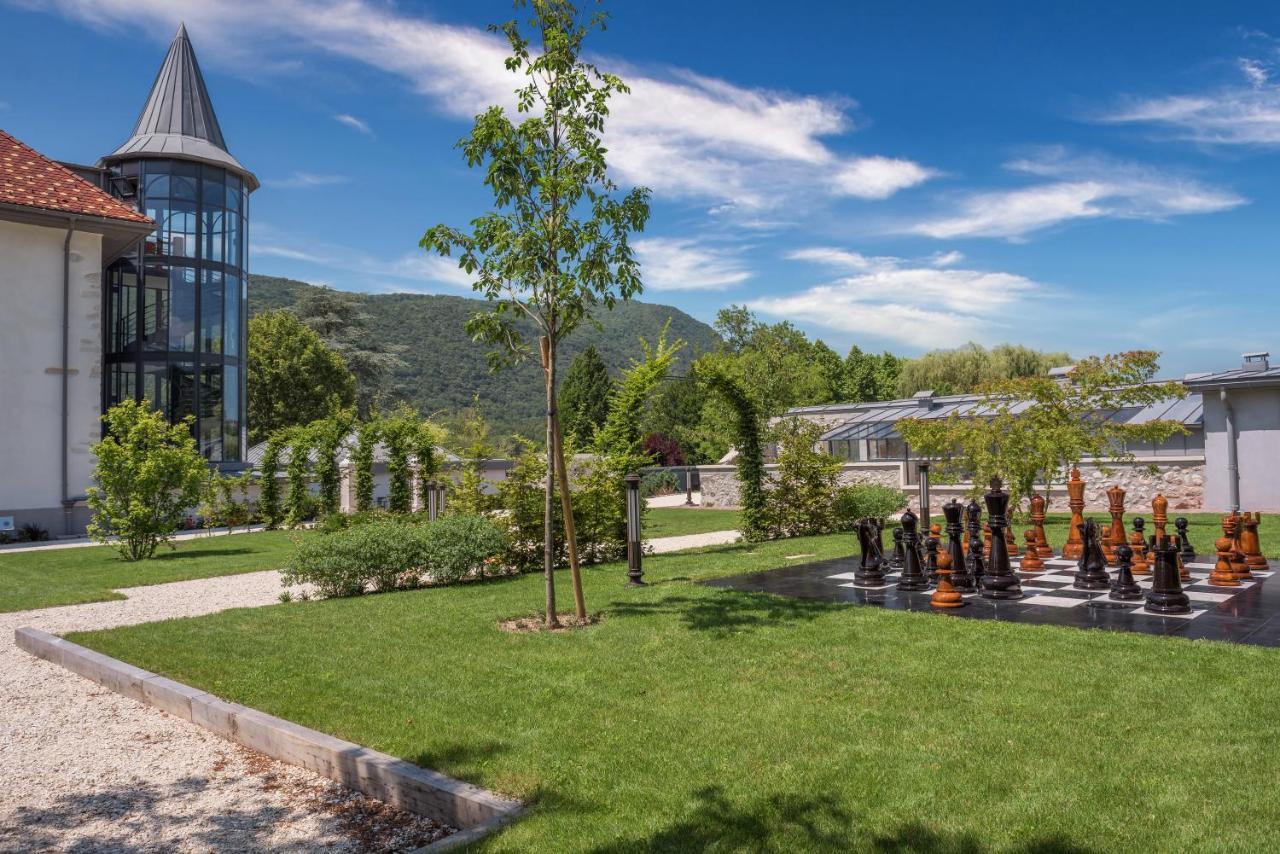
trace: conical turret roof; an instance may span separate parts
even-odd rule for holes
[[[239,172],[253,190],[258,186],[258,180],[229,153],[184,23],[176,33],[129,139],[103,161],[110,162],[147,156],[156,156],[190,160],[221,166]]]

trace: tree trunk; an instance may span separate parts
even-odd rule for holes
[[[554,574],[555,549],[554,502],[555,496],[556,420],[555,373],[554,348],[549,336],[541,339],[546,382],[546,456],[547,462],[545,484],[544,523],[544,567],[546,602],[545,624],[547,628],[557,627],[559,623],[556,611]]]
[[[557,413],[554,430],[556,439],[555,452],[566,540],[570,565],[576,617],[580,620],[585,620],[587,616],[576,544],[576,535],[572,509],[572,500],[564,454],[562,432]]]

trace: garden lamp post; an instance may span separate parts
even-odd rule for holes
[[[692,480],[693,468],[686,465],[685,469],[686,491],[686,497],[685,506],[695,506],[692,497]]]
[[[447,487],[446,482],[442,481],[437,483],[436,513],[437,517],[445,513]]]
[[[641,478],[635,473],[625,476],[626,498],[628,581],[626,586],[630,587],[647,586],[642,579],[641,552],[641,510],[639,489]]]
[[[921,461],[918,465],[919,479],[919,495],[921,530],[927,533],[930,529],[930,510],[929,473],[930,463]]]
[[[428,521],[434,521],[437,517],[437,483],[433,480],[427,483],[426,488],[427,506],[426,508]]]

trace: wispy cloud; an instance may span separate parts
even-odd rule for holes
[[[963,261],[965,257],[964,254],[957,250],[937,253],[931,257],[930,262],[934,267],[948,267],[953,266]]]
[[[290,189],[306,189],[330,186],[348,183],[351,179],[347,176],[332,174],[319,174],[300,171],[296,171],[288,177],[279,179],[266,179],[265,183],[273,188]]]
[[[325,263],[325,259],[315,254],[285,246],[267,243],[255,242],[251,248],[252,255],[282,258],[290,260],[303,261],[311,263]]]
[[[899,258],[879,257],[872,259],[859,253],[812,249],[790,254],[792,258],[828,265],[844,262],[863,271],[789,295],[756,299],[748,305],[761,313],[809,323],[840,332],[862,335],[921,349],[957,346],[971,340],[989,340],[997,330],[1010,328],[1028,300],[1048,293],[1044,285],[1015,274],[967,269],[944,269]]]
[[[354,129],[359,132],[370,137],[375,136],[369,125],[364,121],[349,114],[341,113],[335,115],[334,119],[340,123]]]
[[[313,281],[316,270],[323,271],[326,281],[340,282],[342,287],[348,289],[386,291],[418,291],[430,289],[434,285],[444,285],[454,288],[470,289],[472,279],[457,266],[456,259],[448,259],[415,251],[391,259],[376,257],[357,249],[328,242],[321,244],[286,233],[266,223],[260,223],[255,227],[261,238],[250,249],[254,258],[269,257],[307,264],[306,272],[295,274]]]
[[[1239,194],[1175,173],[1102,157],[1073,155],[1060,147],[1040,150],[1035,156],[1008,162],[1005,167],[1013,172],[1046,180],[1034,185],[1008,190],[978,192],[959,197],[956,211],[910,224],[903,231],[941,239],[984,237],[1018,239],[1033,232],[1075,220],[1104,218],[1162,221],[1176,216],[1224,211],[1247,203]]]
[[[1274,147],[1280,145],[1280,87],[1272,78],[1272,71],[1279,52],[1273,40],[1267,58],[1241,57],[1236,62],[1242,81],[1208,89],[1199,92],[1128,98],[1121,106],[1100,116],[1100,121],[1119,124],[1141,124],[1165,129],[1175,138],[1202,144]]]
[[[929,179],[933,170],[908,160],[878,155],[847,155],[834,151],[824,139],[852,132],[851,100],[746,87],[676,69],[658,74],[627,69],[606,58],[601,63],[624,72],[633,94],[615,101],[607,127],[611,161],[623,181],[648,186],[660,197],[733,205],[729,210],[751,215],[796,199],[849,196],[880,200]],[[369,0],[263,0],[250,4],[229,0],[181,3],[173,0],[50,0],[49,6],[68,16],[99,26],[141,21],[159,36],[185,18],[199,49],[216,58],[220,50],[239,60],[250,49],[273,58],[288,45],[329,52],[396,75],[447,113],[467,121],[492,102],[514,107],[513,89],[523,81],[502,66],[507,49],[503,40],[478,29],[443,24],[404,13],[394,6]]]
[[[732,250],[700,243],[692,239],[656,237],[637,240],[632,245],[641,264],[643,280],[646,288],[654,290],[723,290],[749,279],[752,275]]]

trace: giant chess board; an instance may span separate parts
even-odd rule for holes
[[[788,566],[775,570],[711,581],[711,586],[882,607],[894,610],[928,611],[948,616],[1119,630],[1221,640],[1280,647],[1280,581],[1268,584],[1277,567],[1253,572],[1253,579],[1241,581],[1239,587],[1217,587],[1207,583],[1213,564],[1202,561],[1186,564],[1192,580],[1181,585],[1192,604],[1190,614],[1156,614],[1144,611],[1145,599],[1121,602],[1110,598],[1108,590],[1090,591],[1073,589],[1077,561],[1058,558],[1045,559],[1042,572],[1022,573],[1017,557],[1010,564],[1021,583],[1022,598],[1010,600],[987,600],[979,592],[963,593],[964,607],[941,609],[930,606],[931,591],[910,592],[897,590],[899,570],[888,570],[884,584],[870,588],[854,582],[857,557]],[[1135,576],[1144,592],[1152,586],[1152,575]],[[1114,577],[1114,567],[1107,570]]]

